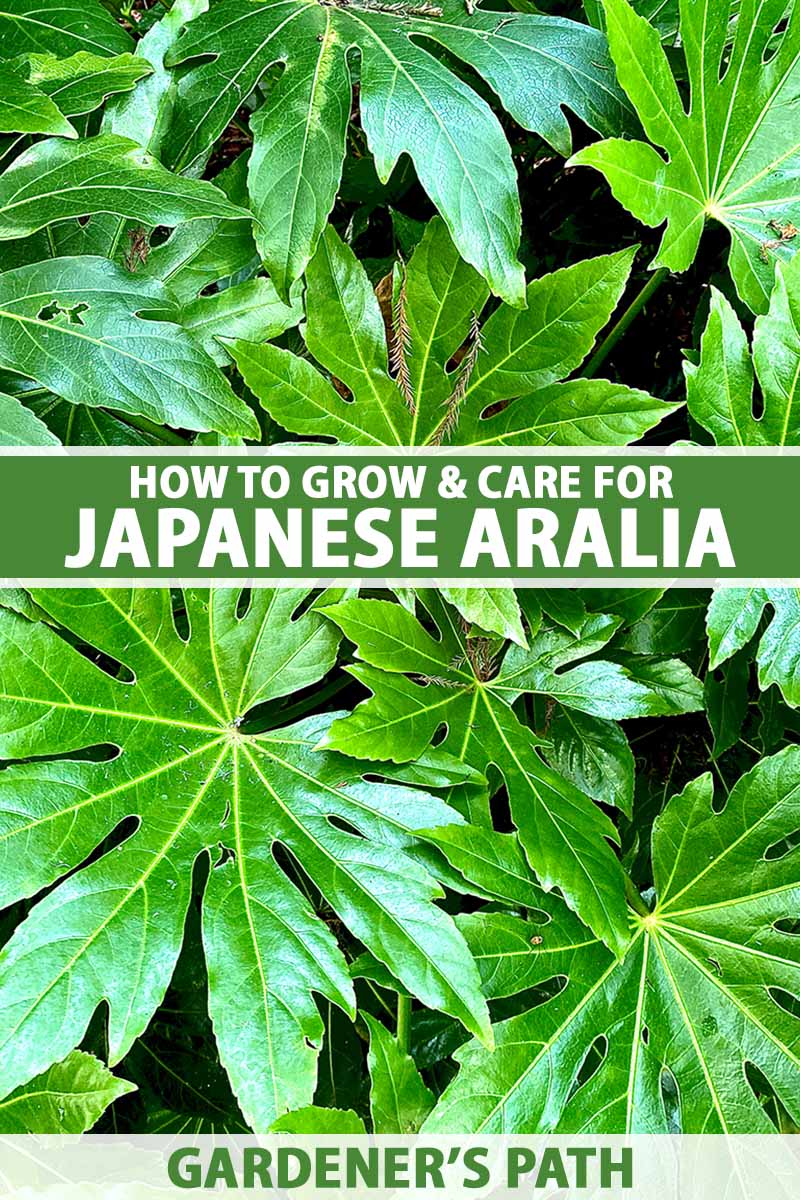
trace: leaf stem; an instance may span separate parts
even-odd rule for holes
[[[645,904],[631,878],[626,873],[625,878],[625,885],[626,897],[630,906],[641,916],[651,916],[650,911]]]
[[[410,996],[398,995],[397,1006],[396,1040],[401,1051],[407,1055],[410,1050],[410,1034],[411,1000]]]
[[[606,359],[638,314],[664,281],[669,273],[669,268],[658,268],[631,302],[591,357],[581,373],[582,377],[591,378]]]

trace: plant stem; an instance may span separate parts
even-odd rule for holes
[[[626,897],[630,906],[641,916],[649,916],[650,912],[641,897],[636,887],[630,877],[625,875],[625,885]]]
[[[401,1051],[408,1055],[410,1048],[410,1032],[411,1000],[410,996],[398,995],[397,1006],[396,1040]]]
[[[581,374],[584,378],[591,378],[606,359],[635,318],[666,278],[669,273],[668,268],[660,268],[652,274],[650,278],[634,298],[589,360]]]
[[[145,417],[134,414],[124,413],[109,410],[124,423],[146,434],[154,437],[160,443],[184,447],[188,444],[184,438],[165,427],[155,424]]]

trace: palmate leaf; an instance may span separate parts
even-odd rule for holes
[[[565,106],[602,133],[620,132],[629,114],[616,84],[602,33],[565,19],[484,11],[468,14],[457,0],[444,0],[443,10],[434,5],[322,4],[309,0],[218,0],[191,25],[167,61],[192,67],[192,59],[204,59],[183,77],[166,159],[182,171],[204,163],[215,141],[271,65],[285,63],[285,71],[254,119],[250,185],[262,256],[279,289],[284,290],[303,272],[329,215],[340,182],[352,85],[347,56],[352,47],[360,54],[359,115],[381,180],[387,181],[401,154],[409,154],[423,187],[445,219],[459,251],[506,301],[519,305],[524,299],[523,271],[516,259],[520,230],[520,211],[510,150],[499,123],[487,103],[436,55],[444,51],[482,76],[518,123],[539,133],[559,151],[568,154],[571,141]]]
[[[691,416],[713,436],[716,445],[800,445],[800,257],[778,265],[768,311],[755,319],[751,353],[744,330],[730,303],[716,289],[712,289],[711,309],[702,339],[699,363],[685,362],[687,405]],[[754,383],[758,381],[762,411],[758,417],[754,412]]]
[[[694,261],[705,222],[712,219],[724,225],[731,237],[730,268],[739,295],[754,312],[765,311],[774,273],[774,259],[792,257],[800,217],[800,189],[797,182],[800,149],[794,110],[800,82],[800,5],[790,4],[787,26],[775,41],[773,31],[788,12],[785,0],[744,0],[739,6],[732,49],[728,55],[728,21],[732,0],[720,5],[714,0],[681,0],[680,32],[692,92],[686,109],[657,31],[624,0],[604,0],[609,42],[621,84],[634,105],[649,138],[664,154],[644,142],[613,139],[591,145],[574,156],[571,163],[593,165],[605,175],[615,195],[641,222],[654,227],[666,222],[663,240],[653,265],[684,272]]]
[[[79,256],[46,261],[0,274],[0,366],[31,379],[73,404],[106,407],[125,413],[140,414],[156,422],[194,430],[213,430],[232,435],[260,436],[257,420],[198,342],[175,323],[179,317],[177,307],[159,281],[139,278],[98,257]],[[162,320],[144,320],[140,313],[157,310]]]
[[[584,379],[560,382],[583,361],[616,306],[629,276],[632,250],[591,259],[533,281],[527,288],[527,308],[521,312],[502,304],[477,332],[474,325],[487,300],[488,290],[480,276],[460,258],[442,221],[434,218],[396,286],[391,359],[397,364],[392,374],[384,317],[363,268],[332,228],[328,228],[307,271],[305,343],[317,362],[345,385],[353,397],[347,401],[311,362],[279,347],[238,342],[232,355],[249,387],[276,421],[295,433],[329,436],[348,445],[426,445],[444,440],[467,445],[624,444],[637,439],[677,407],[620,384]],[[447,365],[462,347],[466,351],[457,369]],[[396,358],[402,343],[402,369]]]
[[[46,1134],[77,1134],[90,1130],[110,1104],[120,1097],[136,1090],[135,1085],[114,1075],[96,1058],[80,1051],[73,1051],[62,1061],[54,1065],[41,1075],[22,1086],[0,1101],[0,1135],[29,1133]]]
[[[677,1128],[688,1133],[766,1133],[775,1131],[748,1078],[748,1063],[758,1070],[796,1121],[800,1115],[800,1031],[793,1007],[800,985],[800,956],[793,930],[800,899],[800,848],[783,844],[800,826],[800,749],[793,747],[761,762],[733,788],[722,812],[714,811],[711,775],[702,776],[673,798],[655,824],[652,849],[657,899],[652,914],[635,917],[635,932],[623,961],[616,961],[554,897],[543,898],[541,923],[488,912],[460,918],[491,998],[510,995],[560,979],[564,987],[549,999],[496,1026],[496,1051],[490,1056],[473,1043],[455,1053],[461,1069],[424,1127],[428,1133],[458,1132],[667,1133]],[[664,1104],[672,1084],[670,1112]]]
[[[563,700],[581,710],[619,717],[678,711],[646,684],[635,682],[619,664],[597,661],[559,673],[556,668],[597,649],[609,640],[617,624],[613,618],[597,617],[581,642],[573,638],[569,648],[561,644],[555,630],[534,640],[529,651],[513,646],[500,668],[491,660],[491,648],[467,638],[452,611],[434,593],[422,592],[421,596],[440,633],[437,641],[409,611],[387,601],[349,599],[323,610],[356,645],[358,658],[366,664],[350,670],[373,694],[347,717],[332,724],[323,744],[349,754],[401,762],[411,760],[427,746],[441,727],[447,731],[440,746],[483,773],[495,767],[505,782],[514,823],[531,867],[546,888],[559,887],[571,907],[614,951],[621,952],[629,939],[621,869],[609,842],[617,839],[615,827],[581,790],[546,764],[539,754],[540,740],[518,720],[511,706],[522,692],[559,692]],[[691,688],[690,709],[702,706],[700,685],[685,667],[681,673]],[[457,830],[447,837],[448,855],[452,860],[452,843],[463,839]],[[469,865],[458,863],[469,879],[473,878]],[[550,657],[539,639],[551,640]]]
[[[302,887],[307,876],[351,932],[424,1003],[452,1014],[479,1036],[487,1036],[488,1021],[475,967],[451,919],[432,902],[443,893],[434,878],[408,853],[417,830],[464,819],[430,794],[363,779],[381,769],[314,750],[330,725],[330,713],[254,736],[243,731],[242,720],[255,708],[318,682],[334,663],[338,637],[301,590],[256,590],[247,601],[240,591],[184,592],[186,632],[178,633],[169,591],[37,590],[35,601],[80,642],[123,666],[109,675],[44,622],[32,623],[10,611],[0,611],[0,755],[21,761],[0,774],[0,904],[55,886],[32,910],[0,954],[0,1096],[54,1063],[79,1042],[97,1005],[107,1002],[109,1062],[118,1062],[145,1028],[164,995],[180,949],[194,863],[204,853],[214,858],[203,900],[203,938],[209,978],[209,1004],[220,1056],[248,1122],[264,1131],[281,1112],[312,1102],[322,1027],[312,991],[352,1013],[353,993],[347,963],[330,929],[314,912]],[[95,745],[116,746],[116,757],[95,762],[75,759],[74,752]],[[118,844],[74,872],[116,829]]]

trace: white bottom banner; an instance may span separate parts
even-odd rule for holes
[[[262,1137],[170,1136],[19,1136],[0,1137],[0,1196],[62,1200],[130,1200],[185,1197],[188,1192],[309,1198],[388,1197],[510,1200],[538,1200],[599,1197],[614,1200],[800,1200],[800,1138],[785,1136],[737,1136],[521,1137],[267,1136]]]

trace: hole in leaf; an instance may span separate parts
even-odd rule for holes
[[[236,613],[237,619],[243,620],[249,610],[252,600],[252,589],[249,587],[243,587],[237,600]]]
[[[220,868],[229,862],[236,862],[236,853],[232,848],[222,843],[218,843],[219,852],[219,856],[213,864],[215,870]]]
[[[321,590],[315,590],[310,592],[304,597],[293,611],[291,619],[293,623],[296,621],[308,611],[321,594]]]
[[[785,1111],[772,1085],[760,1069],[750,1061],[745,1061],[743,1065],[743,1071],[745,1079],[753,1094],[763,1109],[765,1114],[773,1125],[782,1132],[782,1117]]]
[[[649,1027],[644,1024],[641,1029],[641,1038],[642,1042],[645,1046],[649,1045],[650,1038],[650,1034]]]
[[[186,598],[182,589],[176,588],[170,590],[170,600],[173,623],[176,632],[183,642],[190,641],[191,632],[190,623],[186,603]]]
[[[791,917],[785,917],[774,922],[772,927],[776,932],[791,936],[800,936],[800,919]]]
[[[51,625],[51,631],[116,682],[132,685],[136,682],[135,673],[123,663],[106,652],[79,639],[67,629]]]
[[[551,1000],[563,991],[569,981],[567,975],[557,975],[543,983],[509,996],[490,1001],[489,1005],[492,1021],[496,1022],[505,1020],[539,1006]]]
[[[659,1089],[668,1133],[682,1133],[682,1121],[679,1086],[676,1079],[669,1067],[663,1065],[659,1079]]]
[[[122,751],[119,746],[109,743],[80,747],[76,750],[48,755],[28,756],[24,759],[7,759],[0,762],[0,772],[21,763],[38,763],[74,761],[96,763],[108,763],[119,757]]]
[[[770,36],[766,39],[761,62],[766,67],[779,51],[783,42],[782,36],[786,31],[788,20],[784,15],[773,27]]]
[[[333,814],[328,814],[326,818],[329,824],[335,828],[351,836],[357,837],[361,840],[365,840],[364,835],[354,826],[344,819],[337,815]]]
[[[310,877],[304,870],[295,856],[289,849],[279,842],[273,842],[271,849],[273,858],[276,865],[305,897],[311,907],[318,911],[325,907],[325,902],[321,894]]]
[[[511,816],[510,803],[505,786],[501,786],[491,797],[490,804],[490,809],[494,828],[500,832],[510,832],[515,828]]]
[[[795,830],[790,834],[769,846],[765,851],[763,856],[766,861],[775,861],[784,858],[800,844],[800,830]]]
[[[800,1018],[800,998],[780,987],[768,987],[767,992],[775,1004],[790,1015],[796,1018]]]
[[[759,387],[755,386],[753,392],[752,402],[751,406],[754,419],[759,420],[764,416],[764,398],[763,393]]]
[[[570,1099],[597,1074],[608,1054],[609,1044],[607,1036],[603,1034],[597,1036],[589,1048],[579,1068],[571,1089]]]
[[[42,307],[37,315],[38,319],[42,321],[51,321],[64,316],[67,323],[80,326],[84,324],[81,314],[89,310],[89,305],[81,301],[70,307],[64,307],[55,299],[48,304]]]

